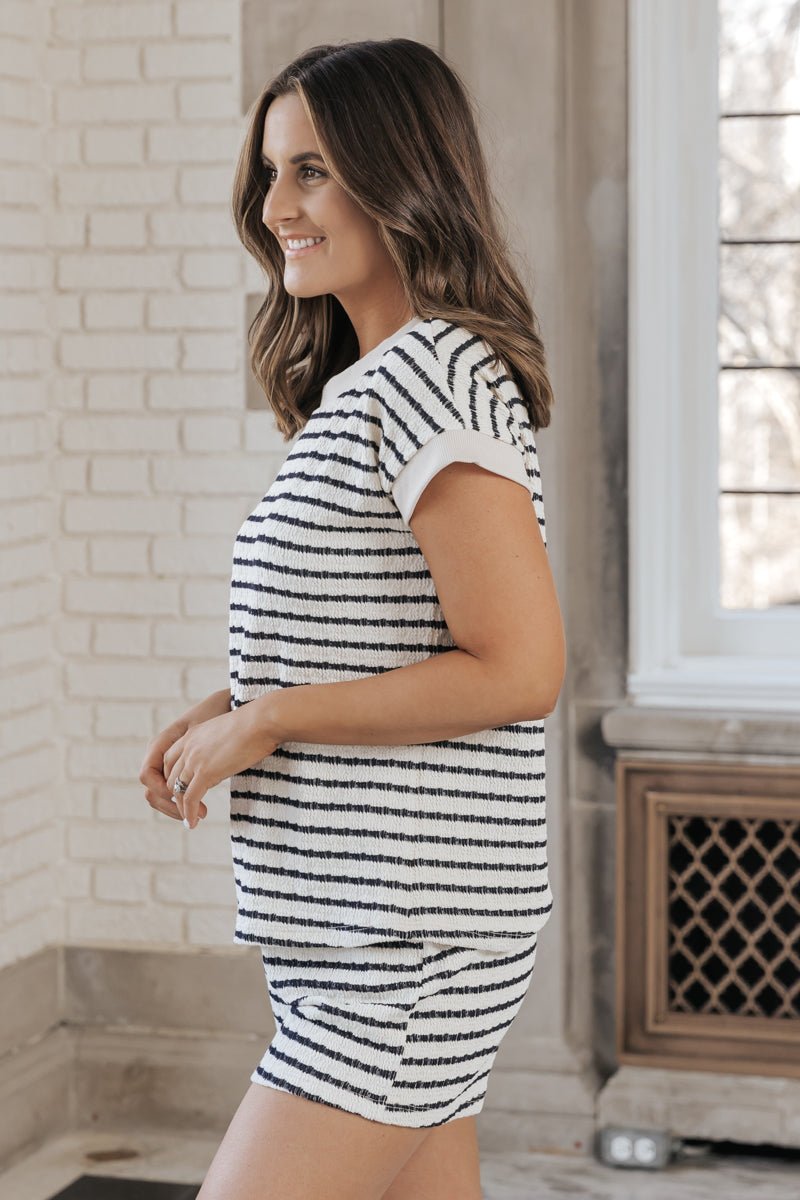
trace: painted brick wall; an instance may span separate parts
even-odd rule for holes
[[[227,684],[228,592],[231,549],[238,526],[269,485],[287,451],[268,411],[245,411],[245,295],[263,288],[261,276],[238,242],[229,213],[230,187],[245,124],[239,108],[239,5],[233,0],[142,0],[112,4],[91,0],[5,1],[0,9],[4,110],[0,145],[3,181],[0,235],[7,288],[2,303],[2,580],[3,720],[1,960],[6,963],[59,939],[71,943],[230,944],[235,900],[228,834],[228,785],[224,782],[208,796],[209,817],[193,830],[148,808],[137,776],[148,739],[192,703]]]
[[[58,901],[64,831],[58,818],[58,785],[60,777],[58,675],[54,654],[59,589],[51,530],[60,519],[58,502],[52,488],[57,432],[51,409],[53,393],[53,344],[48,332],[60,313],[52,290],[53,260],[43,247],[48,235],[50,179],[45,163],[46,92],[39,82],[47,20],[46,8],[36,3],[4,3],[0,8],[0,276],[4,282],[0,294],[0,422],[0,512],[0,659],[3,685],[0,700],[0,912],[3,959],[21,958],[50,938],[63,934],[63,916]]]

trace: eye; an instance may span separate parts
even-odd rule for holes
[[[301,173],[311,171],[313,176],[324,177],[324,173],[316,168],[308,164],[307,164],[300,167]],[[267,184],[271,183],[271,176],[275,169],[262,163],[267,179]]]

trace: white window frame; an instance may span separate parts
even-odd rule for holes
[[[629,444],[630,621],[628,697],[630,704],[653,707],[800,711],[800,608],[784,606],[762,611],[728,611],[719,606],[718,461],[718,45],[716,0],[629,0],[629,383],[628,398]]]

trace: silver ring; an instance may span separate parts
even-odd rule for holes
[[[183,781],[178,777],[173,785],[173,794],[183,794],[187,790],[189,785]]]

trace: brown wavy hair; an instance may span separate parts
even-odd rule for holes
[[[360,358],[357,335],[345,310],[333,294],[297,298],[283,287],[284,251],[261,219],[268,179],[260,157],[266,111],[275,98],[293,92],[300,97],[331,176],[376,223],[381,239],[393,261],[411,311],[423,318],[435,317],[461,325],[483,339],[514,380],[529,410],[533,430],[549,425],[553,397],[538,320],[509,256],[507,238],[500,233],[499,206],[489,187],[488,172],[468,91],[454,69],[427,45],[404,37],[318,45],[307,49],[267,84],[252,107],[234,178],[232,212],[239,239],[267,274],[268,291],[248,330],[249,361],[287,442],[300,430],[319,403],[325,381]]]

